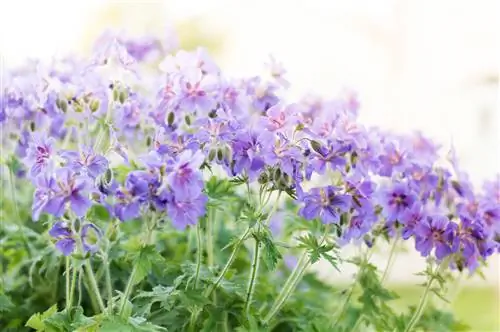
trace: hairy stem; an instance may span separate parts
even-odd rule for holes
[[[266,324],[270,322],[272,318],[276,315],[289,298],[296,287],[301,280],[307,268],[311,265],[311,261],[307,251],[304,251],[299,260],[296,266],[291,274],[285,283],[285,285],[276,299],[269,312],[265,317],[263,321]],[[330,230],[330,227],[327,225],[319,245],[322,245],[325,241],[327,237]]]
[[[207,254],[207,261],[208,267],[212,267],[214,264],[214,240],[213,231],[214,233],[215,212],[216,212],[214,208],[209,208],[207,214],[206,234]]]
[[[72,269],[72,278],[71,282],[70,293],[69,292],[70,300],[69,299],[70,308],[73,304],[74,294],[75,293],[76,283],[77,276],[79,272],[79,269],[76,269],[74,266]]]
[[[108,310],[110,315],[114,314],[113,313],[113,289],[111,279],[109,263],[108,257],[106,253],[103,253],[103,261],[105,272],[106,287],[108,295]]]
[[[428,302],[430,291],[438,273],[447,266],[449,257],[448,259],[446,259],[437,266],[434,272],[430,275],[424,292],[421,297],[418,305],[416,310],[413,315],[405,329],[404,332],[410,332],[418,323],[425,309]]]
[[[256,279],[260,264],[260,241],[257,239],[255,239],[254,255],[251,267],[249,280],[247,289],[246,294],[245,307],[245,311],[248,315],[251,304],[253,294],[255,287]]]
[[[16,223],[18,230],[18,231],[21,235],[21,239],[28,255],[31,259],[31,249],[28,242],[26,235],[23,228],[22,221],[19,210],[18,202],[16,192],[15,184],[15,180],[13,172],[13,171],[9,166],[9,178],[12,200],[14,207],[15,214],[17,222]]]
[[[89,281],[90,284],[91,292],[95,298],[101,312],[105,312],[106,309],[100,293],[99,288],[94,275],[90,261],[88,258],[85,262],[85,267]]]
[[[294,269],[290,275],[287,279],[282,289],[271,308],[269,312],[265,317],[263,321],[264,324],[267,324],[277,313],[289,297],[298,283],[303,274],[309,265],[308,253],[305,251],[300,258],[297,264]]]
[[[65,284],[66,310],[68,315],[70,314],[71,304],[72,306],[71,302],[70,293],[71,283],[70,278],[71,280],[70,265],[70,257],[66,255],[65,262]]]
[[[243,235],[241,236],[235,244],[232,252],[226,264],[223,268],[216,280],[212,285],[207,291],[205,295],[209,296],[215,291],[222,281],[235,259],[238,253],[241,246],[248,235],[251,229],[252,228],[247,228]]]
[[[196,268],[194,285],[194,289],[198,288],[200,269],[201,269],[203,249],[201,231],[201,226],[199,222],[196,227],[197,248],[197,261]]]
[[[119,315],[123,317],[126,304],[131,294],[134,284],[136,276],[137,270],[137,263],[135,263],[132,270],[127,283],[120,305]],[[156,214],[153,215],[149,223],[146,223],[147,230],[143,242],[143,247],[149,244],[151,240],[152,234],[155,228],[156,222]]]
[[[399,244],[400,236],[396,236],[396,238],[393,242],[389,255],[387,263],[381,278],[380,283],[383,284],[385,280],[388,276],[390,271],[391,270],[397,255],[396,254],[397,245]]]

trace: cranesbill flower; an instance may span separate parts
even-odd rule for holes
[[[342,233],[342,242],[347,243],[354,239],[355,240],[361,239],[365,234],[369,233],[378,219],[374,212],[374,208],[368,200],[365,200],[363,203],[362,208],[356,209],[350,217],[346,226]]]
[[[60,221],[55,223],[49,231],[49,235],[58,240],[55,245],[58,250],[65,256],[69,256],[74,252],[76,244],[76,240],[74,238],[73,233],[66,223]]]
[[[381,194],[380,203],[383,209],[383,214],[386,218],[387,222],[391,223],[395,221],[406,222],[402,219],[405,217],[404,212],[411,209],[416,200],[416,195],[408,185],[404,183],[395,183],[395,184],[382,190]]]
[[[51,209],[46,211],[59,218],[65,211],[65,207],[66,203],[69,203],[72,211],[79,217],[84,216],[85,214],[92,204],[88,196],[89,196],[90,183],[87,177],[76,175],[71,169],[64,167],[56,171],[55,175],[56,187],[55,185],[54,195],[50,198],[51,204],[50,203]]]
[[[172,224],[176,229],[183,230],[189,225],[196,225],[200,217],[201,217],[205,214],[207,198],[204,194],[198,192],[198,195],[192,196],[185,196],[181,198],[173,195],[168,199],[167,207],[168,215],[172,222]]]
[[[86,174],[90,177],[94,179],[101,175],[108,169],[109,163],[107,159],[103,156],[99,154],[95,153],[91,147],[82,147],[80,152],[66,150],[61,152],[60,156],[65,159],[67,163],[66,166],[72,170],[77,173]]]
[[[51,137],[47,137],[40,133],[34,133],[31,141],[28,146],[27,153],[25,160],[26,165],[30,168],[30,175],[33,179],[38,175],[43,172],[50,172],[53,167],[53,158],[55,154],[54,146],[55,140]]]
[[[309,220],[320,218],[323,223],[327,224],[339,222],[341,214],[348,211],[351,206],[351,196],[339,193],[339,188],[332,186],[326,186],[328,187],[314,188],[309,191],[310,192],[305,193],[301,200],[303,206],[298,213],[303,217]]]
[[[146,202],[150,194],[149,182],[151,177],[147,172],[141,171],[133,171],[128,174],[124,187],[117,189],[115,196],[117,202],[114,207],[114,214],[122,221],[127,221],[139,217],[142,204]]]
[[[217,83],[214,77],[210,76],[204,76],[201,70],[197,69],[194,69],[183,73],[179,81],[178,85],[174,86],[174,90],[176,93],[176,100],[179,104],[179,108],[182,110],[186,110],[190,112],[197,110],[208,113],[210,111],[216,106],[216,101],[213,96],[212,90],[214,90]]]
[[[205,157],[200,151],[194,153],[190,150],[186,150],[179,155],[176,161],[166,179],[166,184],[172,189],[175,194],[176,198],[183,199],[187,197],[195,197],[199,195],[204,186],[202,177],[199,169],[204,161]]]
[[[396,173],[400,172],[404,172],[408,166],[408,153],[404,150],[399,147],[393,142],[388,142],[384,144],[382,153],[379,158],[381,167],[379,171],[380,175],[389,177]]]
[[[250,180],[255,180],[258,176],[265,165],[265,164],[262,158],[261,151],[264,143],[261,139],[261,137],[258,133],[249,131],[245,131],[241,132],[238,132],[233,140],[232,146],[234,163],[233,168],[234,175],[241,174],[245,172],[248,176]]]
[[[37,222],[42,212],[52,213],[58,209],[54,204],[53,196],[55,195],[55,191],[57,187],[55,179],[51,176],[44,173],[35,178],[34,183],[36,186],[33,197],[32,212],[32,219]]]
[[[424,221],[426,217],[426,214],[422,205],[417,201],[412,207],[403,211],[399,220],[402,225],[401,237],[405,240],[409,239],[412,236],[416,235],[416,229],[420,223]]]
[[[456,235],[457,225],[449,220],[446,216],[440,215],[434,215],[432,216],[428,216],[423,222],[419,223],[415,229],[416,239],[416,249],[425,257],[429,255],[434,248],[436,257],[436,258],[440,260],[451,254],[459,248],[457,248]]]

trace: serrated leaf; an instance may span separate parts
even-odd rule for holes
[[[134,332],[138,330],[132,325],[126,321],[119,317],[113,316],[114,317],[109,317],[105,318],[98,330],[100,332],[114,332],[118,331],[123,332]]]
[[[8,296],[4,294],[0,294],[0,312],[7,312],[13,308],[14,306],[13,302],[11,300]]]
[[[157,250],[155,245],[149,245],[142,247],[134,262],[136,269],[135,278],[134,276],[133,283],[134,285],[140,282],[151,272],[153,265],[163,264],[164,260],[163,258]]]

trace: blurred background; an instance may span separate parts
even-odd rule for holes
[[[500,109],[499,104],[500,0],[413,0],[343,1],[330,0],[288,1],[275,0],[233,1],[227,0],[137,1],[48,1],[2,1],[0,5],[0,48],[2,66],[14,65],[29,57],[45,58],[75,52],[89,52],[92,43],[104,28],[122,28],[131,33],[151,32],[165,37],[177,35],[181,47],[189,49],[199,45],[206,46],[228,76],[253,75],[259,72],[270,54],[284,64],[292,86],[290,93],[292,98],[311,92],[322,95],[337,94],[344,87],[357,89],[361,103],[361,120],[366,124],[373,124],[398,131],[421,130],[444,145],[443,153],[453,143],[464,167],[476,183],[494,176],[500,169]],[[499,263],[493,259],[485,272],[485,280],[477,278],[463,281],[464,286],[454,305],[457,314],[479,330],[499,330]],[[413,285],[422,281],[413,274],[424,269],[426,263],[416,254],[402,253],[398,257],[391,274],[394,287],[405,288],[410,301],[417,301],[420,290]],[[337,282],[351,279],[348,265],[340,276],[326,265],[318,267],[320,274]],[[385,265],[387,257],[381,253],[373,259],[381,265]]]

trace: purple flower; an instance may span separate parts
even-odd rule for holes
[[[90,187],[87,177],[77,176],[73,171],[68,168],[61,168],[56,171],[55,181],[56,183],[54,193],[50,199],[50,203],[46,208],[46,212],[53,214],[54,216],[59,217],[64,213],[66,203],[69,203],[72,210],[78,217],[84,216],[85,214],[92,204],[88,196]]]
[[[286,105],[281,103],[272,106],[266,111],[265,116],[261,117],[260,124],[261,126],[269,131],[274,132],[280,132],[285,133],[295,125],[297,124],[298,120],[296,115],[297,109],[297,105]]]
[[[335,170],[344,168],[346,164],[345,154],[350,151],[350,147],[339,142],[328,142],[326,146],[321,145],[316,142],[312,144],[312,148],[313,152],[311,154],[308,167],[308,174],[311,174],[313,171],[319,174],[324,174],[327,169],[328,164],[332,170]]]
[[[49,235],[58,240],[55,245],[58,250],[65,256],[69,256],[74,252],[76,244],[76,240],[74,239],[73,234],[70,228],[63,222],[56,222],[49,231]]]
[[[264,143],[261,139],[260,135],[255,132],[245,131],[243,132],[239,132],[233,140],[232,147],[234,164],[233,169],[234,175],[245,172],[251,180],[256,179],[258,175],[265,165],[264,161],[262,160],[261,151]]]
[[[52,199],[55,193],[56,188],[56,182],[54,178],[46,174],[41,174],[34,180],[36,187],[33,197],[32,212],[32,219],[37,222],[41,213],[46,212],[50,213],[57,209],[54,205],[54,200]]]
[[[83,147],[80,152],[72,151],[63,151],[59,154],[62,158],[66,159],[66,167],[77,173],[86,174],[90,177],[94,179],[103,174],[108,168],[109,164],[107,159],[101,155],[95,153],[92,148],[88,147]]]
[[[320,218],[323,223],[327,224],[339,222],[341,214],[348,211],[351,205],[351,196],[338,193],[339,188],[331,186],[316,188],[312,189],[301,198],[303,206],[298,213],[303,217],[309,220]]]
[[[94,46],[95,51],[94,56],[91,63],[91,67],[99,66],[103,66],[107,65],[112,62],[117,65],[121,68],[125,69],[130,70],[132,66],[135,62],[134,58],[129,54],[126,47],[121,41],[119,37],[115,32],[108,31],[103,33],[97,41]]]
[[[194,153],[190,150],[186,150],[179,155],[172,169],[166,178],[166,182],[174,192],[177,198],[195,197],[199,195],[204,186],[202,177],[199,169],[204,161],[204,155],[199,151]]]
[[[419,224],[425,220],[426,215],[422,206],[420,202],[416,202],[411,208],[406,210],[402,212],[401,217],[398,221],[403,225],[402,232],[402,239],[406,240],[415,235],[416,230]]]
[[[379,157],[381,165],[381,167],[379,171],[381,176],[391,176],[395,173],[405,171],[408,166],[408,159],[407,152],[401,149],[393,142],[389,142],[384,145],[384,149],[383,154]]]
[[[140,213],[141,205],[146,202],[150,194],[150,189],[149,187],[151,179],[151,175],[143,171],[134,171],[129,174],[125,182],[125,186],[117,190],[115,197],[117,201],[114,208],[115,215],[122,221],[127,221],[139,217]]]
[[[201,217],[205,214],[206,208],[207,197],[203,194],[199,194],[195,196],[188,196],[181,198],[176,197],[172,197],[168,200],[167,207],[168,214],[171,220],[173,225],[176,229],[183,230],[189,225],[196,225],[200,217]]]
[[[351,215],[347,225],[342,234],[342,242],[348,243],[353,239],[358,240],[362,238],[365,234],[369,233],[373,226],[377,221],[377,216],[375,215],[373,205],[372,207],[368,200],[363,203],[363,210],[357,210]]]
[[[41,173],[46,171],[50,172],[53,166],[54,146],[54,139],[50,137],[45,137],[40,133],[34,133],[28,147],[27,151],[27,155],[25,159],[26,164],[30,169],[30,176],[34,178]]]
[[[458,249],[455,241],[457,225],[450,221],[446,216],[440,215],[434,215],[432,216],[428,216],[423,222],[419,223],[415,229],[416,239],[416,249],[425,257],[429,255],[435,247],[435,254],[437,259],[441,260]]]
[[[198,110],[205,112],[211,111],[216,105],[216,101],[211,94],[211,90],[216,86],[216,81],[210,76],[204,76],[201,70],[197,69],[194,69],[184,73],[184,75],[180,78],[179,83],[174,88],[179,104],[181,110],[193,111]]]
[[[412,208],[413,205],[416,200],[416,195],[410,188],[407,184],[401,183],[396,183],[390,187],[383,190],[381,194],[380,204],[383,209],[383,213],[389,223],[396,221],[404,222],[403,217],[405,217],[404,212]]]

